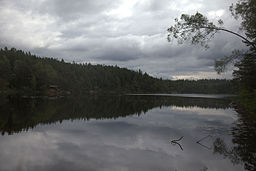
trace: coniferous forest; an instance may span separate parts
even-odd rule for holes
[[[153,171],[157,170],[196,171],[224,170],[229,171],[256,171],[256,4],[256,0],[209,1],[203,0],[180,1],[134,0],[107,1],[97,0],[42,0],[36,1],[0,0],[0,158],[0,171],[43,171],[74,170],[78,171],[91,170],[126,170]]]
[[[56,94],[51,92],[52,87],[61,94],[67,94],[96,93],[178,93],[233,93],[236,91],[236,87],[233,81],[227,80],[178,80],[174,81],[155,78],[141,71],[134,71],[116,66],[94,65],[87,63],[84,64],[70,63],[51,58],[44,58],[33,55],[29,52],[24,52],[20,50],[4,48],[0,50],[0,82],[1,92],[7,94],[11,93],[25,95],[39,95]]]

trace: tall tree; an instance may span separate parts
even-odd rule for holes
[[[236,3],[230,6],[230,10],[233,16],[237,19],[240,17],[242,21],[240,29],[244,31],[244,34],[240,34],[228,29],[223,27],[224,23],[221,19],[215,25],[213,22],[209,21],[207,17],[198,12],[194,15],[182,14],[179,20],[177,17],[175,20],[175,24],[167,29],[169,33],[167,38],[169,42],[173,38],[178,39],[178,43],[183,43],[188,40],[192,44],[199,44],[205,48],[209,48],[208,42],[213,38],[215,34],[221,32],[225,32],[233,35],[239,37],[242,41],[244,43],[249,47],[249,51],[245,53],[256,53],[256,0],[241,0]],[[215,68],[218,73],[223,72],[227,64],[228,64],[234,60],[243,58],[244,54],[238,50],[233,51],[231,56],[225,57],[219,60],[216,60]]]
[[[240,34],[224,27],[224,23],[221,19],[216,23],[209,21],[207,17],[198,12],[194,15],[182,14],[179,20],[177,17],[175,20],[175,24],[167,29],[169,33],[167,38],[169,42],[173,38],[178,40],[179,43],[184,43],[182,42],[188,41],[192,44],[199,44],[205,48],[209,48],[208,42],[213,38],[215,34],[221,32],[225,32],[233,35],[240,38],[243,43],[248,46],[248,50],[244,51],[237,50],[233,51],[231,55],[227,56],[215,61],[215,70],[219,73],[225,71],[227,65],[235,60],[235,66],[239,69],[234,72],[234,77],[238,80],[243,81],[243,87],[240,89],[242,90],[246,89],[249,93],[254,93],[256,90],[255,84],[251,84],[256,77],[256,73],[252,71],[255,66],[256,50],[256,0],[239,0],[238,2],[230,6],[230,12],[237,20],[238,18],[242,19],[240,29],[244,33]],[[254,97],[251,98],[255,99]]]
[[[240,17],[242,20],[241,26],[240,29],[245,31],[246,36],[252,41],[255,46],[256,42],[256,1],[254,0],[239,0],[236,4],[232,4],[230,7],[231,14],[237,19]],[[254,49],[251,49],[255,52],[256,50],[254,45]]]

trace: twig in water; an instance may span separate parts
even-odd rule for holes
[[[208,149],[209,150],[212,148],[210,147],[209,147],[200,143],[200,142],[209,137],[213,137],[210,135],[208,135],[204,137],[196,142],[198,144]]]
[[[181,140],[183,137],[184,136],[180,137],[180,138],[176,140],[173,140],[170,142],[174,143]]]
[[[198,143],[205,139],[209,137],[213,137],[210,135],[208,135],[204,137],[196,142],[197,143]]]
[[[173,145],[177,145],[175,144],[180,145],[178,146],[182,149],[180,150],[183,150],[182,146],[176,141],[180,141],[183,137],[184,136],[180,137],[180,138],[176,140],[172,140],[171,142]]]

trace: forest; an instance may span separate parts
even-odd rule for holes
[[[57,59],[44,57],[39,57],[28,52],[24,52],[20,50],[4,48],[0,50],[0,88],[2,94],[16,94],[32,96],[39,95],[60,95],[88,93],[209,93],[219,93],[232,94],[236,92],[236,85],[234,81],[228,80],[178,80],[174,81],[155,78],[146,73],[143,73],[141,70],[137,71],[130,70],[116,66],[94,65],[87,63],[83,64],[69,63]],[[51,92],[51,88],[58,92]]]

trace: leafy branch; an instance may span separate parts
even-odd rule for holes
[[[208,42],[214,37],[214,35],[220,31],[226,32],[234,35],[242,39],[242,41],[248,45],[249,46],[253,46],[251,47],[256,48],[256,44],[248,39],[248,38],[241,35],[237,33],[222,27],[223,23],[223,21],[222,20],[218,20],[218,25],[216,25],[208,20],[207,17],[204,16],[200,13],[198,12],[194,15],[182,14],[180,18],[180,20],[176,17],[175,22],[176,24],[168,28],[167,30],[169,33],[167,38],[170,42],[172,37],[178,40],[178,43],[182,43],[186,41],[190,41],[193,44],[199,44],[207,49],[208,48],[209,48]]]

